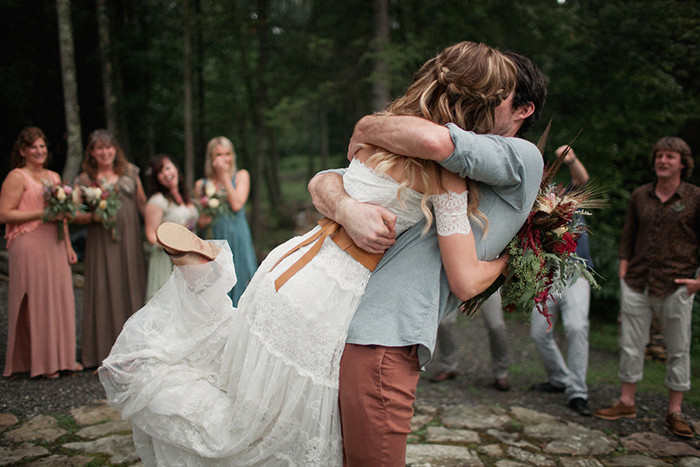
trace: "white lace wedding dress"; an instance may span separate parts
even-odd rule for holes
[[[342,466],[342,446],[337,401],[339,363],[344,347],[347,329],[371,273],[328,238],[316,256],[276,292],[273,281],[310,247],[304,247],[284,259],[272,272],[268,272],[278,259],[314,231],[275,248],[261,265],[235,309],[226,293],[236,281],[231,254],[226,242],[215,242],[223,248],[215,261],[202,265],[176,267],[167,283],[144,308],[131,317],[98,373],[111,405],[132,421],[135,444],[145,464],[164,466],[232,466],[255,465]],[[346,191],[356,199],[385,206],[397,214],[397,233],[424,219],[420,206],[421,194],[409,189],[402,190],[402,203],[396,198],[398,183],[354,160],[343,178]]]

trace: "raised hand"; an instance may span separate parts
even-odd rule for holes
[[[222,182],[228,179],[230,172],[230,162],[224,157],[216,157],[212,162],[212,166],[216,175],[217,181]]]

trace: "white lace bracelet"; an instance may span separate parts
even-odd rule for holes
[[[471,228],[467,214],[468,196],[468,191],[460,193],[449,192],[430,196],[433,205],[435,213],[436,226],[438,235],[445,237],[456,234],[470,234]]]

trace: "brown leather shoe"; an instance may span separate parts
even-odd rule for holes
[[[667,414],[666,419],[666,423],[674,434],[681,437],[690,438],[694,437],[693,431],[688,424],[684,416],[681,412],[676,411],[671,413]]]
[[[509,382],[507,378],[496,378],[494,382],[494,386],[497,390],[505,392],[510,390],[510,386]]]
[[[625,405],[620,400],[616,400],[611,407],[604,409],[597,410],[593,415],[597,418],[608,420],[616,420],[620,418],[636,418],[636,405],[629,406]]]
[[[441,372],[436,374],[429,379],[429,381],[433,383],[437,383],[442,382],[446,380],[451,380],[456,378],[458,374],[456,371],[447,371],[445,372]]]

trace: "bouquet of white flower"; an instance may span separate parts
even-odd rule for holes
[[[48,181],[43,181],[43,194],[46,206],[42,215],[42,221],[47,222],[55,220],[60,217],[61,221],[66,220],[70,222],[74,217],[77,207],[72,195],[73,189],[70,185],[59,183],[52,183]],[[63,240],[64,230],[62,221],[58,226],[58,238]]]
[[[118,233],[116,230],[116,220],[118,212],[122,205],[118,189],[113,185],[103,183],[99,185],[87,186],[80,185],[80,189],[82,196],[84,211],[93,213],[106,229],[111,232],[112,240],[119,241]]]
[[[203,191],[201,195],[195,202],[200,213],[211,218],[211,222],[207,227],[204,233],[205,238],[211,238],[212,234],[212,224],[221,216],[227,214],[234,214],[227,200],[225,192],[218,190],[215,184],[209,180],[206,180],[203,187]]]

